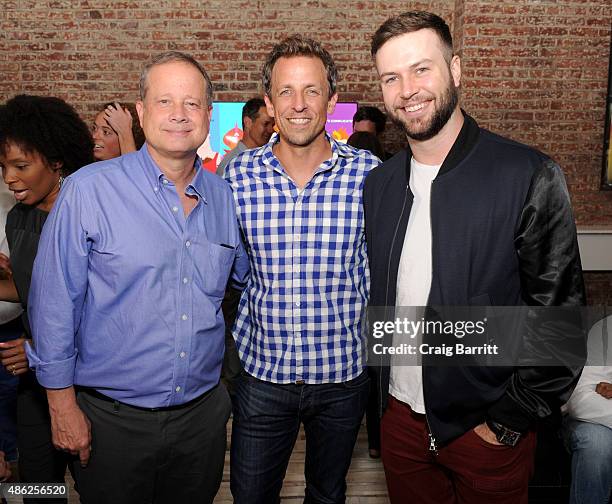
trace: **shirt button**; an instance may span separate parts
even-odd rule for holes
[[[187,284],[188,282],[188,278],[184,277],[182,280],[183,284]]]
[[[163,184],[167,185],[168,184],[168,180],[164,179],[163,182]]]
[[[180,352],[179,356],[181,357],[179,358],[183,358],[187,355],[186,354],[183,350],[182,352]]]
[[[188,319],[188,316],[185,314],[182,314],[181,318],[184,322],[185,321]]]
[[[178,208],[179,207],[176,206],[172,207],[172,211],[176,213],[177,211],[178,213]]]
[[[300,306],[300,302],[298,300],[296,303],[295,301],[295,306],[298,307]]]
[[[181,388],[180,386],[177,386],[175,389],[176,392],[180,392]]]
[[[158,192],[159,188],[158,187],[154,187],[153,191],[154,189],[154,192]]]
[[[190,247],[191,243],[189,240],[187,241],[186,241],[185,245],[186,247]]]

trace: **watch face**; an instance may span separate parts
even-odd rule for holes
[[[498,435],[498,441],[503,444],[511,446],[515,446],[518,442],[520,438],[520,434],[512,431],[505,430],[499,437]]]

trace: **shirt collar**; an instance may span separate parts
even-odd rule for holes
[[[339,158],[343,158],[350,160],[356,156],[356,151],[352,149],[344,143],[338,141],[325,132],[325,136],[331,147],[332,155],[330,159],[324,162],[316,173],[318,173],[337,166]],[[274,145],[280,141],[280,135],[275,132],[268,142],[254,152],[252,156],[256,157],[261,156],[264,163],[268,164],[274,168],[278,169],[284,172],[280,163],[273,152]]]
[[[165,176],[151,156],[148,150],[146,141],[139,152],[146,177],[154,191],[158,192],[163,184]],[[186,187],[186,194],[196,193],[203,203],[207,203],[205,192],[203,171],[201,158],[196,155],[194,166],[195,168],[195,174],[192,180]]]

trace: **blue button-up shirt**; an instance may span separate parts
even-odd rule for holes
[[[366,174],[381,162],[368,151],[358,150],[328,138],[333,156],[318,167],[313,177],[303,189],[298,188],[285,171],[272,149],[279,136],[275,134],[269,143],[258,149],[249,150],[230,161],[224,175],[233,189],[239,221],[246,243],[251,266],[250,282],[241,299],[234,331],[240,356],[246,371],[259,379],[279,383],[290,383],[302,380],[310,384],[342,382],[355,378],[363,371],[365,350],[362,318],[368,295],[368,273],[362,199],[362,189]]]
[[[224,350],[224,322],[220,308],[230,271],[235,283],[244,283],[248,270],[248,264],[239,233],[231,190],[222,179],[202,169],[200,159],[195,162],[195,174],[185,193],[198,199],[195,207],[186,218],[175,186],[163,174],[150,156],[145,143],[141,151],[84,167],[67,179],[43,229],[34,268],[29,300],[29,310],[35,350],[29,349],[30,362],[35,368],[38,381],[46,388],[64,388],[75,384],[93,388],[119,401],[142,407],[162,407],[182,404],[200,395],[218,383]]]

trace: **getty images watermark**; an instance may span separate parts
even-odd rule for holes
[[[367,314],[368,342],[367,347],[367,364],[373,366],[407,366],[416,365],[439,366],[568,366],[601,365],[602,356],[596,354],[587,356],[586,345],[587,335],[594,324],[606,316],[610,309],[605,307],[557,307],[432,306],[428,307],[369,307]],[[602,337],[608,337],[606,332]]]
[[[423,317],[416,319],[409,317],[404,317],[391,320],[373,320],[371,334],[374,339],[380,340],[372,343],[372,352],[376,355],[386,354],[391,355],[442,355],[448,357],[456,355],[499,355],[499,348],[498,344],[482,343],[475,345],[460,342],[449,344],[442,343],[437,345],[424,342],[429,337],[440,335],[452,336],[458,340],[475,335],[482,335],[486,333],[487,323],[486,317],[481,320],[427,320]],[[396,336],[390,345],[381,340],[386,336]]]

